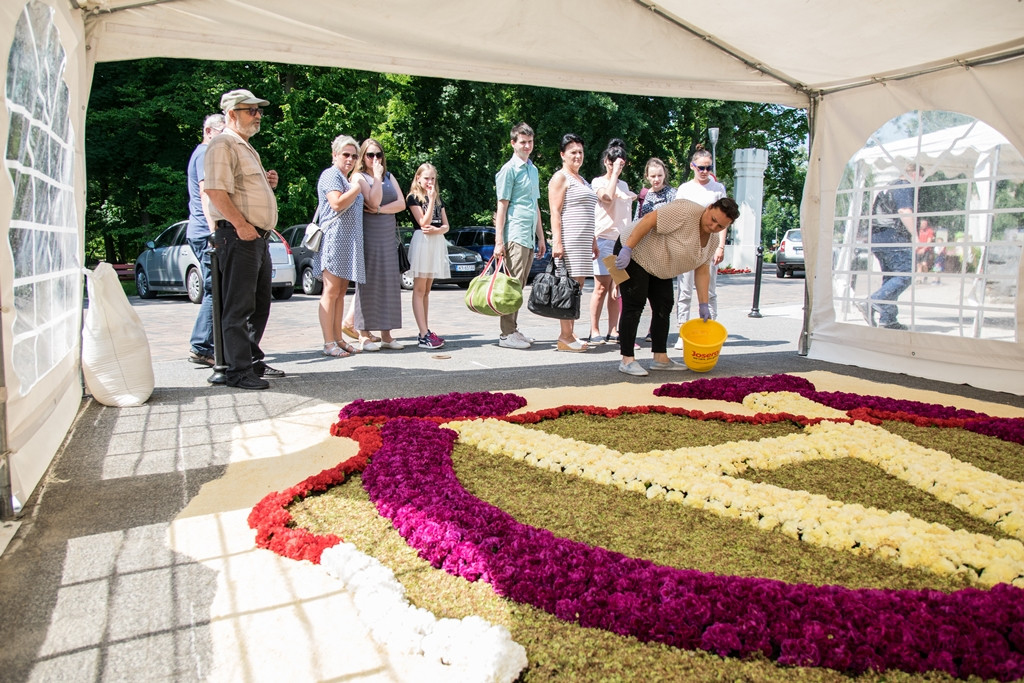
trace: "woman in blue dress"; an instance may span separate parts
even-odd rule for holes
[[[363,197],[359,184],[350,182],[347,177],[354,167],[359,155],[357,141],[350,136],[340,135],[332,143],[333,164],[323,171],[318,182],[319,222],[323,231],[322,245],[314,269],[319,270],[323,283],[319,309],[319,319],[324,341],[323,354],[332,357],[346,357],[358,350],[343,341],[344,298],[349,282],[361,283],[365,281],[363,246]]]

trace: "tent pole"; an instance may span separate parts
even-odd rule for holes
[[[803,322],[798,344],[798,355],[808,356],[810,344],[809,332],[811,305],[808,277],[810,271],[805,268],[804,291]],[[807,111],[808,121],[808,158],[809,164],[812,155],[817,108],[820,102],[820,94],[810,97]]]
[[[6,412],[7,392],[5,373],[5,364],[0,361],[0,521],[9,521],[15,519],[17,515],[14,506],[13,491],[7,437],[7,416]],[[0,349],[3,349],[3,341],[2,326],[0,326]]]

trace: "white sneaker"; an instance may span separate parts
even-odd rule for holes
[[[517,349],[528,349],[532,345],[527,341],[518,337],[514,333],[506,336],[500,336],[498,343],[499,347]]]
[[[634,360],[627,365],[620,361],[618,368],[619,372],[629,375],[641,377],[649,375],[648,371],[641,366],[638,362]]]
[[[521,341],[525,342],[530,345],[535,342],[534,338],[526,336],[521,331],[517,330],[509,336],[515,337]]]
[[[679,337],[676,342],[674,346],[674,349],[679,350],[683,350],[683,341],[681,337]]]

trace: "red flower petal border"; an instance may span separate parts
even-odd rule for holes
[[[296,498],[329,488],[364,467],[363,484],[379,510],[431,565],[472,581],[483,578],[501,595],[539,607],[563,619],[689,649],[700,648],[728,657],[760,652],[784,665],[821,666],[849,672],[895,668],[911,672],[939,670],[958,676],[975,675],[1007,681],[1024,676],[1024,590],[1001,584],[990,590],[965,589],[948,594],[937,591],[890,591],[796,584],[764,579],[722,576],[666,567],[559,537],[546,530],[519,524],[504,512],[468,494],[458,481],[450,462],[455,433],[438,426],[449,417],[425,417],[426,401],[464,417],[470,400],[483,415],[495,416],[522,406],[504,397],[492,403],[480,394],[439,397],[360,403],[358,418],[343,410],[331,434],[354,437],[360,444],[360,454],[285,491],[268,496],[249,514],[250,525],[257,529],[257,544],[289,557],[318,561],[321,550],[341,540],[333,536],[320,537],[288,527],[291,515],[284,508]],[[858,419],[898,419],[941,426],[963,426],[976,420],[994,427],[992,435],[1017,442],[1017,421],[978,414],[949,416],[944,406],[900,402],[849,411]],[[789,419],[802,424],[816,421],[793,416],[760,415],[749,417],[651,406],[608,410],[584,406],[565,406],[561,409],[505,418],[517,422],[533,422],[573,411],[610,416],[639,412],[658,412],[755,423]],[[806,380],[784,375],[763,378],[726,378],[720,386],[733,387],[742,380],[747,392],[788,390]],[[677,391],[681,385],[665,385],[657,391]]]

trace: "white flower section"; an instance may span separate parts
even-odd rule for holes
[[[846,412],[823,405],[806,398],[795,392],[760,392],[748,394],[742,401],[742,405],[759,413],[786,413],[813,418],[845,418],[849,416]]]
[[[1015,539],[996,539],[915,518],[902,511],[892,512],[832,500],[827,497],[730,477],[749,468],[768,469],[815,459],[858,457],[940,498],[948,495],[948,501],[972,514],[972,505],[988,511],[989,519],[1008,531],[1020,519],[1021,485],[956,460],[943,453],[918,446],[880,428],[864,423],[823,423],[805,428],[803,433],[758,441],[743,441],[704,447],[624,454],[605,446],[585,443],[494,419],[447,423],[460,434],[460,440],[488,453],[505,455],[554,472],[574,474],[601,483],[739,519],[765,530],[778,528],[781,532],[814,545],[888,559],[908,567],[921,567],[939,574],[962,574],[978,585],[989,586],[1006,581],[1024,588],[1024,544]]]
[[[351,593],[360,618],[367,625],[374,640],[381,645],[397,653],[422,656],[424,660],[446,666],[444,680],[471,683],[511,683],[528,664],[525,648],[512,640],[510,632],[503,626],[492,624],[476,615],[460,619],[437,619],[430,611],[412,606],[405,598],[405,589],[396,579],[392,570],[347,542],[323,550],[320,564],[332,575],[340,579]]]

